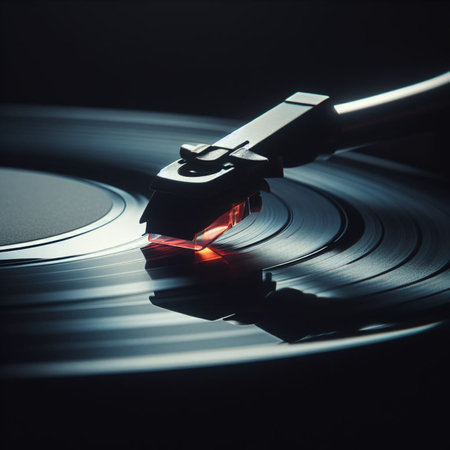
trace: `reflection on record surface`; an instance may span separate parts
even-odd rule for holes
[[[88,183],[109,206],[90,221],[42,240],[33,238],[18,243],[9,242],[0,248],[1,304],[3,351],[2,377],[58,376],[148,371],[254,361],[329,351],[408,336],[437,326],[447,319],[450,286],[448,264],[450,233],[449,208],[443,183],[421,172],[361,154],[351,153],[286,171],[285,179],[271,179],[269,192],[262,192],[263,207],[261,213],[251,214],[201,252],[148,244],[139,221],[148,197],[149,180],[159,168],[174,159],[181,141],[211,142],[235,128],[235,122],[175,115],[69,108],[2,107],[1,155],[6,166],[55,173],[76,183]]]

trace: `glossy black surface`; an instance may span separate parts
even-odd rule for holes
[[[17,262],[2,267],[2,376],[14,377],[3,381],[3,435],[7,443],[50,442],[75,448],[86,439],[95,447],[107,442],[124,447],[150,445],[169,448],[190,441],[205,446],[230,427],[251,446],[299,444],[326,448],[336,439],[345,441],[351,429],[353,442],[366,442],[366,436],[383,426],[396,446],[408,437],[424,444],[439,443],[443,416],[434,412],[435,398],[448,399],[446,367],[448,333],[445,324],[433,325],[447,317],[448,293],[448,211],[446,183],[425,173],[364,155],[350,154],[288,171],[284,180],[272,180],[272,194],[264,194],[263,213],[252,215],[217,242],[214,251],[196,257],[192,252],[151,246],[141,250],[142,240],[130,241],[131,247],[114,249],[114,240],[107,255],[94,253],[51,261]],[[236,124],[181,116],[92,110],[39,108],[3,108],[3,160],[11,165],[43,168],[42,159],[29,156],[45,154],[47,170],[96,179],[141,195],[148,192],[149,175],[174,157],[177,141],[214,138]],[[420,425],[436,433],[432,436],[416,432]],[[372,442],[386,447],[385,432]],[[139,203],[129,212],[140,218]],[[265,299],[261,297],[276,286],[277,291]],[[229,437],[216,445],[229,447]],[[422,145],[430,145],[430,140],[417,140]],[[269,437],[262,429],[275,431]]]
[[[447,317],[449,281],[448,262],[449,222],[444,181],[421,172],[357,153],[348,154],[286,171],[286,178],[270,180],[271,192],[263,195],[263,212],[251,215],[202,253],[146,244],[139,231],[120,247],[113,234],[106,248],[81,255],[76,243],[65,257],[47,257],[47,244],[35,245],[33,262],[27,256],[28,249],[24,249],[22,259],[4,260],[1,270],[3,291],[2,304],[4,350],[2,374],[8,377],[36,377],[129,373],[247,362],[330,351],[409,336],[437,327]],[[97,168],[96,172],[86,170],[86,175],[127,190],[136,197],[150,192],[144,184],[171,155],[174,140],[211,138],[227,129],[229,123],[218,120],[203,121],[199,118],[105,110],[4,107],[2,136],[4,161],[16,166],[26,161],[31,168],[43,153],[58,165],[55,169],[64,174],[83,174],[83,167]],[[128,211],[137,224],[145,204],[137,202],[133,209],[126,201],[121,217]],[[102,155],[108,155],[108,171],[104,170]],[[70,143],[61,150],[60,137]]]
[[[5,1],[0,4],[2,71],[1,99],[7,103],[76,105],[136,109],[240,118],[228,128],[195,136],[217,139],[297,90],[328,93],[340,103],[426,79],[448,69],[449,45],[449,2],[352,2],[348,3],[276,2],[27,2]],[[0,442],[4,448],[223,448],[304,448],[309,449],[360,448],[445,448],[448,441],[449,366],[448,331],[441,327],[404,339],[293,358],[207,368],[119,375],[2,381]],[[109,183],[119,183],[130,191],[140,184],[146,194],[149,178],[126,170],[133,158],[146,165],[132,149],[150,143],[143,133],[146,125],[128,125],[130,133],[114,133],[116,127],[106,119],[104,130],[115,137],[107,142],[112,152],[91,139],[91,158],[98,150],[101,164],[72,162],[72,173],[82,177],[98,177]],[[448,141],[416,135],[413,139],[390,142],[363,151],[446,175]],[[111,285],[108,295],[121,297],[128,288],[125,279],[137,280],[133,271],[118,277],[117,272],[131,267],[118,261],[102,268],[103,277],[86,279],[84,275],[97,269],[102,257],[69,277],[67,285],[72,285],[78,273],[89,287]],[[184,131],[174,132],[174,138],[160,162],[165,165],[175,158],[180,143],[195,137],[190,131],[196,121],[185,121]],[[44,266],[33,278],[21,280],[43,294],[45,301],[53,300],[52,287],[64,291],[64,281],[51,283],[45,293]],[[64,167],[51,151],[46,159],[33,162],[45,170],[62,171]],[[129,135],[134,135],[129,156],[118,163],[123,170],[115,171],[116,149],[129,144]],[[78,140],[65,126],[62,134],[53,136],[61,148]],[[139,256],[140,282],[151,283]],[[149,306],[145,283],[141,295],[143,308]],[[403,230],[389,241],[395,245]],[[420,215],[428,217],[425,204]],[[277,215],[284,210],[273,205]],[[51,135],[58,127],[48,127]]]

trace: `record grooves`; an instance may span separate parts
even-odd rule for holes
[[[40,377],[168,370],[282,358],[335,350],[408,336],[445,324],[449,310],[450,273],[449,269],[450,215],[445,183],[423,172],[360,153],[351,152],[286,171],[285,179],[270,179],[271,193],[263,193],[263,212],[251,215],[206,250],[195,254],[189,251],[148,244],[138,223],[148,195],[149,180],[158,169],[174,159],[182,142],[212,142],[236,127],[233,122],[218,119],[146,113],[47,107],[2,107],[0,137],[4,164],[13,167],[57,172],[62,179],[93,184],[117,206],[117,213],[106,220],[95,216],[80,235],[64,235],[56,242],[32,242],[24,248],[0,247],[2,290],[1,306],[3,351],[2,377]]]

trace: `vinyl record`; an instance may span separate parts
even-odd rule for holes
[[[1,116],[2,239],[0,257],[3,377],[43,377],[167,370],[293,357],[397,339],[441,326],[447,319],[450,302],[450,212],[445,181],[415,169],[356,152],[339,154],[330,159],[287,170],[283,179],[269,179],[270,191],[262,193],[264,206],[200,253],[149,243],[139,220],[148,200],[150,180],[160,168],[177,158],[179,146],[185,142],[213,142],[234,129],[238,124],[221,119],[166,114],[55,107],[2,107]]]

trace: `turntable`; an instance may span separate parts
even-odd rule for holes
[[[139,221],[147,202],[149,181],[159,168],[174,159],[180,142],[210,142],[233,129],[233,122],[182,116],[103,110],[45,107],[2,107],[2,146],[4,166],[2,170],[2,243],[1,252],[3,340],[8,342],[1,374],[8,377],[40,377],[150,371],[234,363],[296,356],[395,339],[444,325],[448,308],[449,284],[448,260],[450,236],[448,205],[444,181],[420,171],[354,151],[286,170],[285,178],[267,178],[270,188],[262,192],[262,212],[251,214],[200,252],[162,245],[150,235],[150,245]],[[156,202],[154,195],[143,217],[148,217],[147,233],[157,220],[168,228],[186,230],[207,207],[203,199],[200,210],[184,218],[179,212],[190,198],[182,195],[180,205],[167,200]],[[448,73],[430,81],[392,93],[418,105],[426,92],[428,105],[430,92],[442,100],[448,85]],[[247,141],[246,151],[265,159],[255,132],[255,121],[229,136]],[[289,100],[257,120],[272,121],[301,104]],[[315,140],[328,141],[323,120],[315,127],[290,122],[289,127],[308,131],[321,129]],[[388,129],[405,130],[392,111],[399,99],[380,102],[390,108]],[[234,189],[253,176],[253,168],[228,182]],[[201,196],[215,188],[195,174],[193,187],[202,187]],[[296,149],[289,131],[290,145],[277,146],[295,148],[294,154],[304,158],[301,134],[297,137],[301,149]],[[217,204],[227,195],[221,186],[218,194],[210,201],[218,218]],[[440,122],[427,110],[413,126],[427,122],[424,118],[433,117],[434,130]],[[183,180],[173,188],[183,192],[191,187]],[[356,137],[367,132],[358,120]],[[335,109],[357,108],[358,101]],[[268,133],[273,150],[275,131]],[[443,116],[442,110],[433,106],[436,115]],[[369,128],[377,117],[371,114]],[[169,213],[169,222],[160,219]]]
[[[235,121],[182,115],[63,107],[7,106],[1,107],[1,224],[0,271],[2,282],[2,379],[58,384],[68,377],[81,385],[88,376],[130,375],[134,377],[157,377],[180,381],[180,376],[201,377],[211,389],[213,373],[235,374],[244,368],[253,374],[263,365],[278,361],[275,373],[319,354],[343,362],[355,348],[363,358],[389,343],[392,347],[425,335],[425,340],[447,335],[450,294],[449,257],[450,228],[447,180],[421,170],[373,156],[383,148],[421,146],[426,153],[442,137],[446,116],[440,106],[431,121],[417,120],[407,137],[389,135],[392,128],[404,130],[395,117],[383,113],[388,125],[381,141],[350,142],[356,149],[285,170],[283,178],[267,178],[268,188],[260,192],[262,207],[198,250],[162,245],[161,240],[148,238],[148,225],[138,222],[142,215],[151,222],[153,211],[146,209],[150,194],[149,185],[160,169],[177,159],[179,145],[188,142],[214,142],[241,126]],[[437,87],[448,89],[448,73]],[[179,218],[174,225],[185,230],[186,224]],[[418,127],[417,123],[431,125],[431,130]]]

